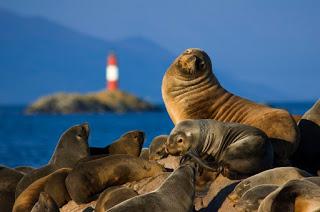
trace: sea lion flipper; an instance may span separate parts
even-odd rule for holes
[[[218,170],[218,168],[215,168],[211,167],[204,162],[198,155],[195,151],[189,150],[191,151],[189,151],[183,156],[181,160],[183,160],[183,158],[188,157],[194,159],[198,164],[204,168],[214,172],[217,172]]]

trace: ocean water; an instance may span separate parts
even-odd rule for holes
[[[85,115],[81,114],[73,115],[28,115],[24,114],[24,106],[0,106],[0,164],[12,167],[24,165],[38,167],[46,164],[50,158],[53,152],[61,134],[71,126],[85,122],[89,124],[90,129],[89,146],[105,146],[116,140],[119,136],[128,131],[137,129],[142,130],[146,133],[146,140],[143,146],[148,146],[153,137],[162,134],[169,134],[174,125],[165,110],[158,112],[145,112],[117,114],[110,113],[102,114],[91,114]],[[268,104],[274,107],[286,109],[293,114],[302,114],[312,106],[313,102],[293,102],[291,103],[274,103]]]

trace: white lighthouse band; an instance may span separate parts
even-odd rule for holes
[[[114,65],[108,65],[106,69],[106,79],[109,81],[117,81],[119,78],[119,74],[118,67]]]

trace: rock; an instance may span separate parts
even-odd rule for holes
[[[94,113],[113,112],[117,112],[146,111],[159,110],[160,108],[135,96],[122,91],[104,91],[92,93],[85,94],[71,93],[59,93],[48,96],[42,97],[32,104],[26,109],[26,113],[30,114],[37,113],[49,113],[60,114],[83,113]]]
[[[180,163],[181,157],[182,156],[174,156],[168,155],[167,157],[159,160],[157,160],[157,164],[158,163],[162,165],[166,168],[168,169],[172,169],[174,170],[178,168]]]
[[[60,207],[60,212],[75,212],[82,211],[87,208],[90,207],[95,208],[96,202],[97,201],[93,201],[89,203],[85,204],[81,204],[79,205],[77,204],[73,201],[69,201],[68,203],[61,208]]]
[[[229,193],[231,193],[236,185],[239,181],[240,180],[231,180],[226,177],[222,176],[224,175],[219,174],[216,179],[212,182],[206,194],[202,196],[196,196],[194,203],[196,211],[219,211],[217,210],[224,211],[234,211],[232,210],[225,210],[223,209],[229,208],[229,209],[233,208],[232,204],[230,202],[227,197]]]

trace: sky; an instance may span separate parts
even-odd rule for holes
[[[244,1],[236,0],[200,0],[196,1],[186,0],[173,1],[169,0],[154,1],[146,0],[113,0],[66,0],[62,1],[48,0],[0,0],[0,7],[6,8],[19,14],[40,16],[85,33],[106,40],[119,40],[131,37],[144,37],[154,41],[176,55],[180,54],[185,49],[191,47],[201,48],[207,51],[212,58],[214,66],[221,71],[229,72],[235,79],[253,81],[266,85],[272,85],[282,91],[289,89],[295,89],[299,100],[306,92],[305,99],[319,98],[318,91],[320,86],[315,84],[315,76],[319,76],[320,68],[320,0],[270,0],[266,1],[248,0]]]

